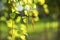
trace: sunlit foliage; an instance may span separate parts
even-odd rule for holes
[[[1,9],[0,9],[0,11],[3,11],[4,16],[1,17],[1,21],[6,21],[7,25],[10,28],[9,33],[11,36],[6,37],[8,38],[8,40],[15,40],[16,37],[21,38],[22,40],[26,40],[26,34],[27,34],[27,30],[26,29],[28,28],[28,21],[31,21],[32,24],[32,26],[34,28],[34,22],[39,21],[39,17],[38,16],[39,13],[38,13],[37,6],[36,4],[39,3],[40,5],[42,5],[43,8],[44,8],[45,13],[47,13],[48,14],[49,13],[48,6],[47,4],[45,4],[45,0],[3,0],[0,3],[1,6],[0,6]],[[32,18],[30,19],[30,18]],[[25,25],[25,24],[27,24]],[[5,5],[6,4],[6,5]],[[4,6],[4,7],[3,6]],[[17,15],[18,15],[18,16]],[[17,16],[17,17],[16,17]],[[27,28],[26,28],[27,27]],[[19,40],[20,40],[20,39]]]

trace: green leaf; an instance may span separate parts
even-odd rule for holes
[[[16,15],[15,13],[11,13],[10,16],[13,20],[14,19]]]

